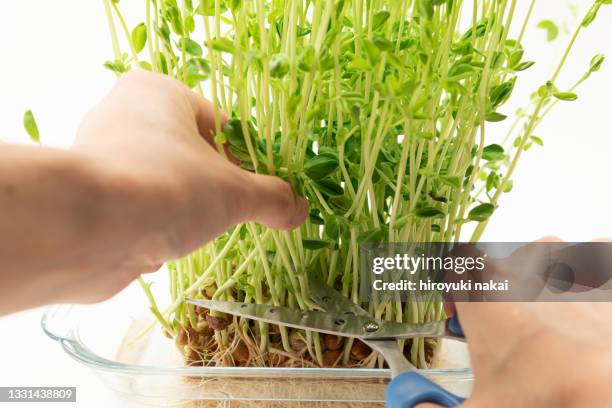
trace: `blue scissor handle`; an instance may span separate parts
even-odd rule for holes
[[[465,338],[465,337],[459,318],[457,314],[456,314],[449,320],[448,324],[448,328],[450,332],[459,337]]]
[[[393,379],[388,386],[386,394],[386,402],[387,408],[412,408],[421,403],[434,403],[444,407],[456,407],[465,401],[465,399],[455,395],[415,371],[408,371],[400,374]],[[464,337],[464,333],[457,315],[456,315],[448,321],[448,330],[458,337]]]
[[[465,399],[455,395],[441,387],[417,372],[413,371],[401,373],[392,380],[388,386],[386,393],[386,404],[387,408],[412,408],[421,403],[434,403],[444,407],[456,407],[465,401]]]

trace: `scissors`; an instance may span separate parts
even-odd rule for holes
[[[236,302],[216,301],[201,299],[186,299],[187,303],[201,306],[213,310],[250,319],[293,328],[359,339],[371,348],[381,354],[389,366],[392,374],[392,379],[386,391],[386,404],[388,408],[411,408],[422,403],[433,403],[446,407],[456,407],[466,400],[446,390],[418,372],[415,366],[410,363],[398,346],[397,339],[404,339],[416,337],[426,337],[447,338],[462,341],[466,341],[459,321],[456,316],[449,319],[420,324],[390,322],[375,319],[366,311],[335,290],[316,279],[311,278],[309,283],[312,297],[325,311],[306,311],[283,307]]]

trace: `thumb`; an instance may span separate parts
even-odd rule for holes
[[[308,215],[308,203],[306,199],[297,196],[290,185],[277,177],[248,173],[247,181],[249,184],[247,188],[249,192],[245,198],[249,201],[243,204],[247,209],[245,215],[251,220],[265,225],[271,228],[288,230],[295,228],[302,224]]]

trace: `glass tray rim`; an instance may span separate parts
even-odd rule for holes
[[[54,305],[46,309],[41,319],[41,326],[44,332],[52,339],[58,342],[70,357],[83,364],[99,370],[128,374],[151,375],[177,375],[191,377],[213,376],[238,378],[287,377],[294,379],[332,378],[353,379],[389,379],[391,374],[389,369],[350,368],[299,368],[277,367],[201,367],[133,364],[116,361],[101,356],[92,351],[82,340],[79,334],[79,320],[71,321],[67,318],[81,305]],[[431,368],[418,370],[423,374],[433,376],[439,376],[456,379],[473,379],[471,368]]]

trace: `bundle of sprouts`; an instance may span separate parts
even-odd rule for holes
[[[201,0],[146,0],[145,22],[130,28],[121,14],[119,0],[104,0],[116,57],[104,65],[119,75],[137,67],[173,76],[212,100],[216,108],[215,141],[220,147],[227,143],[245,170],[282,177],[310,202],[310,215],[303,227],[282,233],[251,223],[236,227],[193,254],[169,264],[172,305],[160,311],[145,282],[141,281],[151,303],[151,309],[169,336],[175,339],[189,365],[382,367],[384,362],[361,341],[298,331],[223,315],[184,303],[186,296],[287,306],[306,310],[318,308],[309,293],[308,276],[317,276],[358,304],[360,245],[365,242],[455,242],[463,238],[478,241],[502,194],[512,190],[512,175],[521,156],[532,144],[542,144],[533,131],[556,103],[576,99],[575,89],[603,64],[603,56],[595,56],[582,79],[564,88],[557,81],[578,33],[592,22],[601,7],[611,1],[597,0],[580,23],[564,55],[548,79],[532,94],[531,105],[515,117],[515,134],[504,143],[490,143],[487,124],[508,119],[504,107],[518,82],[519,75],[535,63],[526,59],[522,41],[535,1],[519,24],[515,12],[518,0]],[[402,322],[427,322],[445,317],[440,300],[360,303],[376,318]],[[425,367],[432,363],[437,345],[432,339],[416,339],[399,344],[415,365]],[[119,34],[125,34],[128,53],[122,54]],[[232,117],[223,129],[220,110]]]

